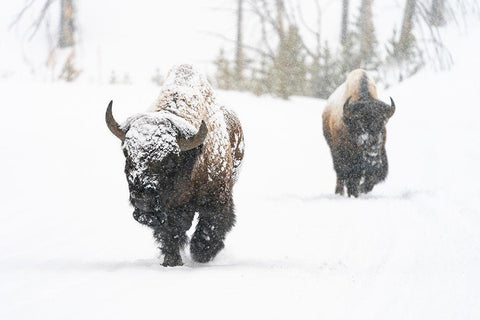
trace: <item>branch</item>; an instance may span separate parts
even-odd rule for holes
[[[32,6],[35,1],[36,0],[30,0],[17,15],[15,19],[13,20],[9,26],[9,30],[10,29],[20,21],[20,20],[23,16],[26,11]]]
[[[48,10],[48,9],[53,2],[55,0],[46,0],[46,1],[43,7],[39,16],[35,22],[31,25],[31,28],[35,28],[29,38],[30,41],[33,37],[34,37],[38,30]]]
[[[249,45],[243,44],[242,47],[249,50],[254,51],[263,56],[271,59],[274,60],[274,56],[259,49],[255,47]],[[236,43],[236,41],[237,40],[231,39],[221,34],[213,32],[206,32],[204,33],[211,36],[215,36],[219,38],[229,42]]]
[[[317,26],[318,30],[316,30],[310,27],[306,22],[304,18],[302,10],[300,5],[298,1],[297,4],[297,10],[299,14],[302,24],[306,29],[308,31],[314,35],[316,42],[316,51],[317,51],[314,55],[309,49],[304,42],[302,38],[301,39],[303,45],[308,54],[313,58],[318,57],[320,54],[321,42],[321,10],[318,0],[313,1],[315,2],[317,13]]]

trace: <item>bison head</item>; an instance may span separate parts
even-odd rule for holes
[[[208,131],[204,120],[198,131],[183,119],[170,114],[159,112],[141,114],[129,118],[124,125],[120,126],[115,120],[112,114],[112,102],[110,102],[106,114],[107,125],[111,132],[121,140],[124,154],[126,158],[125,172],[128,182],[130,194],[130,200],[135,209],[144,213],[159,211],[164,211],[172,201],[178,201],[178,197],[189,196],[184,194],[179,196],[178,191],[187,192],[191,185],[190,176],[196,159],[200,152]]]
[[[389,119],[395,113],[395,103],[391,97],[391,106],[385,103],[376,99],[362,100],[352,103],[350,103],[351,96],[345,103],[343,109],[343,120],[347,127],[350,134],[354,139],[357,145],[363,149],[368,150],[374,148],[379,148],[383,142],[384,136],[385,126]]]

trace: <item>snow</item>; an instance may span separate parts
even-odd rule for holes
[[[142,116],[135,116],[126,121],[126,125],[128,129],[124,143],[121,145],[128,155],[131,162],[132,168],[129,172],[128,179],[132,183],[137,179],[143,178],[149,180],[143,182],[144,187],[157,185],[156,179],[151,179],[149,175],[145,175],[144,172],[153,161],[160,162],[168,155],[172,153],[178,154],[180,151],[176,139],[176,133],[167,119],[151,112]]]
[[[155,99],[158,89],[153,86],[104,86],[30,83],[1,79],[0,84],[3,105],[0,132],[1,167],[0,205],[0,319],[109,319],[156,318],[203,319],[476,319],[480,318],[480,211],[480,158],[476,70],[480,69],[480,48],[472,45],[468,39],[458,39],[454,46],[458,63],[450,72],[425,72],[383,93],[393,96],[398,106],[388,125],[387,150],[390,166],[388,179],[367,195],[354,200],[334,195],[335,177],[328,148],[322,135],[321,122],[324,101],[297,97],[287,101],[232,92],[218,92],[218,100],[235,110],[241,120],[245,135],[245,159],[235,191],[237,224],[227,238],[226,247],[212,263],[196,265],[186,253],[184,267],[162,268],[150,230],[133,220],[123,168],[124,160],[118,139],[109,132],[104,122],[104,112],[110,99],[115,99],[115,116],[119,122],[144,109]],[[469,39],[478,39],[478,29]]]

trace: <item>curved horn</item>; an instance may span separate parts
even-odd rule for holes
[[[387,114],[389,118],[395,113],[395,110],[396,108],[394,100],[390,97],[391,103],[391,104],[388,109],[388,113]]]
[[[110,101],[110,102],[107,108],[105,117],[106,123],[110,131],[123,142],[125,139],[125,133],[121,128],[114,118],[112,112],[112,107],[113,101]]]
[[[343,107],[343,113],[344,115],[349,114],[349,103],[352,97],[350,96],[346,101]]]
[[[208,130],[205,121],[202,120],[201,126],[200,127],[197,133],[193,136],[187,139],[179,137],[177,138],[177,142],[179,146],[181,151],[187,151],[195,148],[201,145],[204,141],[208,132]]]

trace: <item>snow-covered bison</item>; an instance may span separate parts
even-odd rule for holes
[[[386,136],[386,124],[395,111],[395,105],[392,97],[390,105],[378,100],[376,86],[371,77],[363,70],[358,69],[350,73],[344,83],[336,89],[334,93],[330,96],[323,114],[323,127],[324,135],[330,148],[337,177],[335,193],[343,195],[345,185],[349,196],[357,197],[360,193],[369,193],[375,185],[386,178],[388,171],[388,162],[385,148]]]
[[[125,173],[128,181],[131,203],[134,207],[134,218],[139,222],[153,228],[155,238],[161,245],[161,250],[164,256],[163,266],[175,266],[182,265],[180,250],[187,242],[186,231],[191,227],[194,214],[199,212],[199,221],[190,243],[190,251],[193,259],[198,262],[209,262],[223,248],[226,234],[235,223],[234,206],[232,195],[232,189],[237,177],[244,154],[244,139],[240,122],[233,112],[216,103],[214,92],[207,80],[189,65],[182,65],[174,68],[169,72],[153,110],[130,117],[122,126],[117,123],[112,114],[112,101],[108,107],[106,113],[106,122],[112,133],[120,139],[126,160]]]

